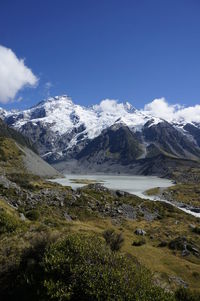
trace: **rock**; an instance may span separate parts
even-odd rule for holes
[[[25,221],[26,219],[23,213],[18,214],[20,215],[20,219],[21,221]]]
[[[103,184],[98,183],[94,183],[96,184],[91,184],[87,185],[88,188],[98,192],[109,192],[110,190],[102,185]],[[83,189],[81,188],[80,188],[76,191],[80,191]],[[84,187],[83,188],[84,190]]]
[[[169,281],[172,282],[176,283],[176,284],[185,288],[189,287],[188,286],[188,285],[182,278],[175,276],[171,276],[170,278],[169,276]]]
[[[123,205],[119,207],[118,210],[119,212],[119,210],[123,212],[122,213],[125,218],[132,219],[136,219],[136,212],[135,208],[130,205],[126,204],[121,204]]]
[[[169,248],[175,250],[180,250],[182,251],[186,249],[187,241],[185,237],[178,237],[173,240],[169,242]]]
[[[187,256],[191,253],[196,256],[199,256],[199,251],[195,244],[191,241],[186,239],[186,237],[182,236],[184,237],[178,237],[171,241],[170,241],[169,245],[168,245],[170,249],[177,250],[183,251],[181,252],[182,256]]]
[[[17,185],[16,183],[12,182],[8,179],[7,178],[5,175],[0,175],[0,185],[7,189],[11,188],[16,189],[16,191],[20,189]]]
[[[115,192],[118,197],[122,197],[130,195],[129,193],[119,190],[115,190],[117,191]]]
[[[64,216],[67,221],[72,221],[72,219],[70,215],[66,212],[65,211]]]
[[[141,206],[140,204],[138,207],[138,212],[140,216],[144,216],[142,217],[147,221],[152,221],[158,218],[158,213],[157,211],[151,212],[147,209],[146,208]]]
[[[197,248],[193,247],[191,247],[191,250],[194,254],[195,255],[199,256],[199,250]]]
[[[200,208],[191,208],[190,210],[193,212],[198,213],[200,213]]]
[[[156,213],[152,213],[146,210],[145,210],[143,214],[144,214],[144,218],[145,220],[150,222],[151,221],[155,220],[158,216],[158,214]]]
[[[183,256],[187,256],[191,254],[190,253],[186,248],[185,250],[183,250],[181,255]]]
[[[123,197],[124,195],[124,191],[116,190],[116,195],[119,197]]]
[[[134,233],[137,235],[145,236],[146,235],[146,231],[145,231],[142,229],[136,229]]]

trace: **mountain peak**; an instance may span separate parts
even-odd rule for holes
[[[136,111],[136,108],[131,104],[127,101],[126,101],[124,105],[124,107],[128,113],[132,113]]]
[[[58,96],[50,97],[41,101],[31,108],[39,107],[37,106],[42,106],[46,104],[52,104],[52,105],[57,103],[61,103],[66,104],[73,105],[73,101],[72,101],[71,97],[70,97],[66,95],[62,95]]]

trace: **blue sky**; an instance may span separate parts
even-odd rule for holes
[[[200,103],[200,0],[192,0],[106,0],[0,0],[0,44],[12,50],[18,58],[25,58],[25,63],[39,79],[37,87],[33,88],[25,88],[19,91],[14,99],[19,101],[1,105],[6,108],[24,108],[29,107],[49,95],[69,94],[76,103],[87,105],[98,103],[101,99],[109,98],[132,102],[135,107],[140,108],[155,98],[165,97],[170,104],[180,103],[187,106]]]

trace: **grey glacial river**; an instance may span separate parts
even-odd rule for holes
[[[157,187],[166,188],[172,186],[173,184],[171,180],[161,178],[154,176],[140,176],[118,175],[92,174],[88,175],[78,174],[67,174],[62,178],[57,178],[50,181],[56,182],[64,186],[71,186],[73,190],[84,186],[88,184],[77,183],[73,183],[73,180],[92,180],[96,181],[106,187],[113,190],[120,190],[125,191],[143,198],[149,199],[153,201],[161,201],[171,203],[165,200],[155,196],[147,196],[144,192],[149,189]],[[184,211],[197,217],[200,217],[200,213],[195,213],[188,209],[183,208],[176,206],[177,207]]]

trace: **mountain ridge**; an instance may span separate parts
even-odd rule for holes
[[[99,159],[103,163],[125,165],[132,163],[132,161],[142,160],[155,157],[161,154],[179,159],[200,160],[200,141],[199,137],[200,129],[200,123],[194,122],[189,123],[184,119],[170,121],[155,116],[142,110],[138,110],[129,103],[118,103],[113,100],[104,100],[99,104],[88,107],[81,106],[76,104],[66,95],[52,97],[40,102],[32,108],[20,112],[0,110],[0,114],[9,127],[12,127],[30,139],[42,158],[52,164],[73,159],[77,160],[85,166],[87,165],[88,157],[92,158],[91,162],[96,163]],[[130,159],[133,153],[138,153],[134,160]],[[96,150],[93,149],[94,143],[96,143]],[[120,132],[125,133],[120,138]],[[99,145],[95,142],[102,140]],[[118,131],[113,131],[116,126]]]

